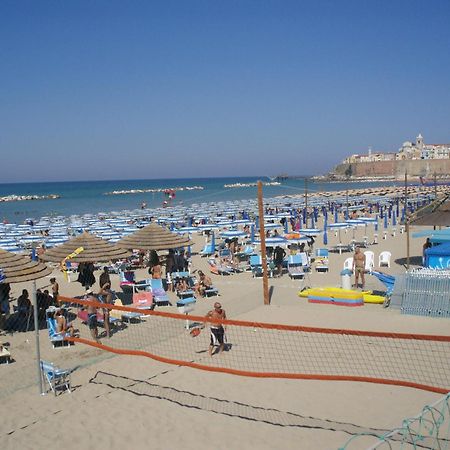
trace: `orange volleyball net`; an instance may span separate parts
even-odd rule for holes
[[[75,327],[79,329],[79,337],[66,338],[71,341],[91,345],[113,353],[145,356],[161,362],[200,369],[244,376],[326,380],[345,380],[399,385],[443,393],[450,391],[450,336],[441,336],[330,329],[228,320],[220,322],[203,317],[148,310],[125,306],[106,305],[98,302],[61,297],[59,301],[69,304]],[[225,331],[225,351],[210,358],[208,351],[212,341],[210,330],[222,326]],[[89,305],[97,309],[97,323],[99,342],[95,339],[95,329],[89,327],[87,309]],[[104,310],[109,310],[112,334],[109,339],[104,338],[103,315]]]

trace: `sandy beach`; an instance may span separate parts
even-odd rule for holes
[[[40,396],[35,383],[34,332],[18,333],[1,337],[2,342],[9,342],[15,363],[0,366],[1,399],[4,412],[0,426],[2,449],[38,449],[80,448],[93,449],[145,448],[164,449],[182,447],[186,449],[237,448],[337,449],[356,433],[385,432],[400,425],[403,419],[417,415],[425,405],[435,402],[442,395],[411,388],[356,382],[271,379],[249,378],[203,371],[160,363],[149,358],[117,355],[79,344],[66,348],[52,349],[46,330],[41,330],[41,357],[65,368],[76,368],[72,375],[73,393]],[[398,310],[367,304],[359,308],[312,304],[297,295],[303,282],[291,279],[286,275],[268,280],[272,289],[271,306],[263,306],[261,279],[255,279],[247,272],[226,277],[212,275],[214,284],[220,291],[220,300],[229,318],[262,322],[346,329],[449,335],[448,319],[401,315]],[[405,272],[406,235],[398,232],[395,237],[390,233],[370,248],[375,253],[376,267],[379,253],[384,250],[392,251],[392,265],[382,270],[393,275]],[[351,253],[332,253],[330,257],[330,268],[327,274],[312,272],[304,282],[311,286],[339,286],[343,262]],[[55,270],[62,296],[82,295],[83,289],[78,282],[65,283],[61,273]],[[197,300],[195,315],[203,315],[211,309],[216,297]],[[421,259],[423,239],[411,239],[412,263]],[[366,288],[383,291],[384,287],[374,276],[366,275]],[[206,260],[195,254],[192,267],[209,272]],[[204,243],[204,236],[195,236],[194,252],[199,251]],[[351,448],[364,448],[374,441],[367,437]],[[24,285],[12,285],[12,296],[17,297]],[[342,242],[349,242],[353,234],[342,232]],[[330,231],[329,246],[335,245],[338,238]],[[113,288],[119,290],[118,275],[112,275]],[[364,228],[357,228],[355,239],[362,240]],[[47,278],[37,281],[38,288],[50,284]],[[139,269],[137,279],[146,278],[145,269]],[[176,313],[176,306],[171,306],[159,309]],[[175,293],[169,293],[173,305],[177,302]],[[314,247],[323,246],[319,236]],[[372,229],[367,235],[372,238]]]

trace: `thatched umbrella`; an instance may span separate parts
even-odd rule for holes
[[[36,352],[39,392],[43,393],[40,363],[39,326],[38,325],[38,313],[36,289],[36,280],[51,274],[51,270],[44,264],[39,262],[33,261],[26,257],[22,256],[0,249],[0,262],[1,276],[0,283],[15,283],[33,281],[32,298],[35,332]]]
[[[24,256],[18,255],[0,248],[0,268],[3,273],[4,279],[0,282],[7,283],[16,283],[36,280],[51,274],[51,270],[44,264],[30,259]]]
[[[449,196],[439,199],[432,203],[416,211],[416,212],[410,219],[410,225],[427,226],[450,226],[450,203]]]
[[[131,252],[110,243],[97,236],[85,232],[80,235],[73,238],[63,244],[47,250],[40,258],[45,261],[56,262],[61,263],[65,258],[81,247],[84,250],[70,258],[70,262],[94,262],[109,261],[127,258],[131,255]]]
[[[167,250],[192,245],[192,241],[186,236],[181,236],[170,231],[154,223],[151,223],[145,227],[123,238],[116,243],[117,246],[123,249],[155,250]]]

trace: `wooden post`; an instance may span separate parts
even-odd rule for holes
[[[268,277],[267,260],[265,235],[264,218],[263,194],[262,187],[262,182],[258,180],[258,199],[259,219],[260,231],[261,253],[262,258],[263,280],[263,290],[264,304],[269,306],[270,302],[269,296]]]
[[[348,195],[348,188],[346,191],[346,220],[350,219],[349,218],[349,212]]]
[[[410,266],[410,242],[409,221],[409,216],[407,207],[408,199],[407,175],[407,172],[405,172],[405,220],[406,242],[406,250],[407,254],[406,261],[406,269],[409,270]]]

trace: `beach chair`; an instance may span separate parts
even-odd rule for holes
[[[391,254],[392,253],[388,251],[384,251],[380,253],[379,258],[379,264],[378,262],[379,267],[384,267],[382,266],[390,267]]]
[[[112,309],[111,311],[110,309],[110,318],[114,318],[131,323],[132,320],[136,320],[141,321],[142,314],[135,312],[124,311],[116,309]],[[114,302],[115,307],[116,306],[123,306],[123,304],[121,300],[117,298]]]
[[[299,253],[299,254],[304,272],[310,271],[311,267],[310,259],[307,253],[305,252],[304,252]]]
[[[163,286],[162,279],[151,279],[151,291],[153,298],[153,304],[156,306],[169,306],[170,304],[169,297],[165,290]]]
[[[213,260],[208,260],[208,263],[210,268],[210,272],[217,275],[230,275],[233,273],[233,269],[230,267],[224,264],[220,264],[214,260],[212,259]]]
[[[268,266],[268,275],[269,277],[273,277],[275,272],[277,271],[277,267],[274,261],[272,260],[271,259],[268,263],[267,268]]]
[[[206,289],[205,288],[204,294],[205,292],[205,297],[218,296],[219,294],[220,296],[219,291],[216,287],[212,286],[210,288]]]
[[[41,360],[40,363],[41,368],[41,372],[43,379],[44,383],[48,384],[50,389],[56,397],[56,390],[66,390],[71,394],[70,383],[70,375],[73,370],[62,369],[58,368],[52,363],[45,361]],[[45,391],[48,392],[48,390]]]
[[[329,253],[328,249],[321,248],[317,249],[316,248],[315,259],[315,264],[316,272],[328,272],[329,268]]]
[[[344,262],[343,268],[344,270],[347,269],[351,271],[353,271],[353,257],[348,257]]]
[[[70,342],[64,339],[70,337],[70,333],[57,332],[57,327],[56,320],[52,318],[48,317],[46,320],[50,342],[51,342],[54,349],[58,346],[70,346]]]
[[[11,360],[11,354],[8,348],[7,349],[5,345],[0,345],[0,364],[4,363],[9,364]]]
[[[295,254],[297,255],[292,255],[288,257],[288,269],[289,277],[292,279],[300,279],[304,277],[305,275],[302,264],[302,262],[301,258],[299,254]]]
[[[262,276],[263,274],[262,261],[262,257],[259,255],[252,255],[249,262],[253,277],[256,278],[254,277]]]
[[[371,273],[375,266],[375,259],[374,252],[369,250],[367,251],[365,251],[364,254],[366,256],[365,269],[366,272]]]
[[[153,310],[155,306],[153,301],[153,297],[152,292],[146,291],[138,291],[138,289],[134,287],[133,290],[132,302],[134,307],[141,309],[149,309]]]
[[[202,256],[210,256],[214,254],[215,252],[215,248],[210,244],[206,244],[202,250],[201,250],[199,254]]]
[[[134,285],[136,281],[135,276],[135,272],[133,271],[121,271],[119,272],[120,282],[120,286],[123,292],[129,291],[127,292],[129,292],[133,289],[133,285]]]

